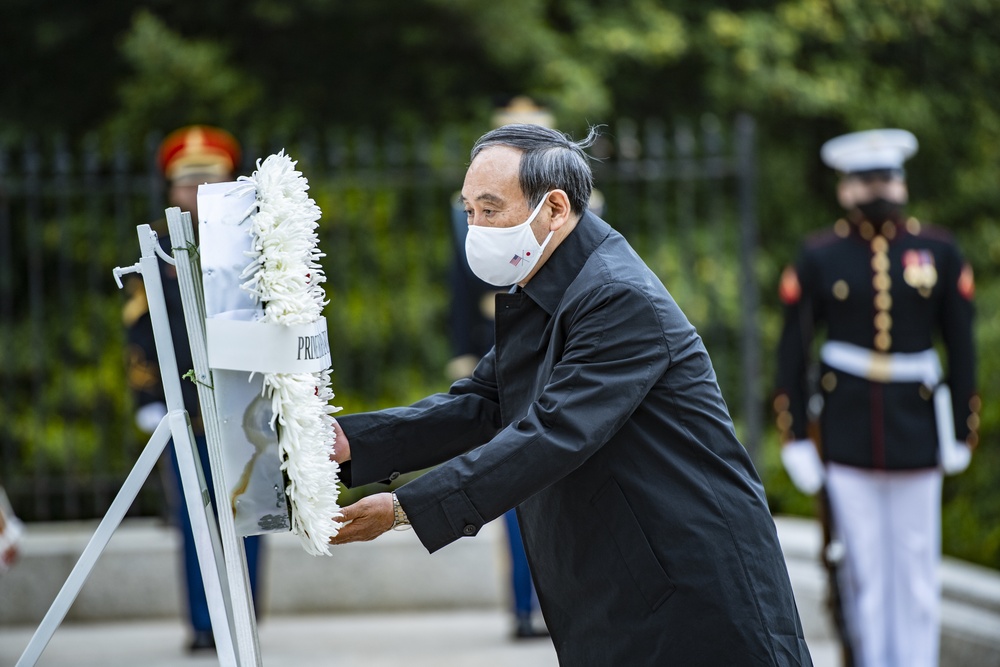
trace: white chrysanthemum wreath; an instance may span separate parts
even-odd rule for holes
[[[240,286],[263,303],[265,316],[262,322],[289,325],[309,324],[320,319],[326,302],[322,284],[326,279],[319,261],[324,255],[318,248],[317,226],[322,212],[308,194],[308,181],[295,167],[296,163],[282,151],[257,162],[257,168],[251,177],[238,177],[256,189],[256,212],[251,216],[252,260],[240,277],[247,280]],[[339,516],[339,465],[329,458],[335,444],[332,414],[341,409],[330,404],[334,396],[330,386],[331,369],[312,373],[265,373],[263,394],[272,400],[272,428],[278,422],[281,468],[289,480],[285,490],[292,507],[292,532],[299,536],[304,549],[312,555],[330,555],[329,541],[343,525],[334,519]]]

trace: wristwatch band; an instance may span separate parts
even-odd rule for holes
[[[405,512],[402,508],[394,491],[391,494],[393,506],[394,521],[393,519],[392,529],[397,530],[405,530],[411,527]]]

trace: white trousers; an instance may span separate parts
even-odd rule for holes
[[[840,577],[846,620],[851,637],[857,667],[937,667],[939,657],[940,579],[940,516],[942,473],[937,470],[902,471],[884,472],[832,464],[827,464],[827,488],[836,533],[845,548],[845,557]]]

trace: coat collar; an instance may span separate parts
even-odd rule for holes
[[[612,231],[610,225],[587,210],[573,230],[563,241],[523,289],[524,293],[546,311],[550,315],[554,314],[564,294],[594,251]]]

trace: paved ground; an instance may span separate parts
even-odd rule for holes
[[[548,639],[513,641],[501,583],[503,535],[488,525],[476,540],[464,541],[430,556],[409,533],[394,533],[374,542],[342,547],[334,561],[306,556],[293,537],[271,541],[266,612],[258,624],[262,664],[271,667],[557,667],[555,653]],[[58,628],[36,664],[40,667],[195,667],[219,664],[214,653],[191,656],[183,649],[187,638],[179,617],[173,531],[140,523],[123,527],[108,548],[66,620]],[[0,667],[14,667],[94,528],[62,526],[34,527],[20,565],[0,579]],[[944,582],[942,667],[1000,667],[1000,574],[946,558],[943,569]],[[826,577],[817,561],[819,530],[811,521],[778,517],[777,526],[815,667],[839,667],[840,661],[823,604]],[[350,578],[336,577],[337,571],[355,573]]]
[[[335,562],[306,556],[294,538],[271,540],[267,611],[257,625],[263,666],[269,667],[557,667],[555,652],[548,638],[514,641],[500,585],[502,534],[495,525],[472,541],[463,541],[430,557],[410,533],[394,533],[376,542],[345,546]],[[219,664],[214,653],[191,655],[184,649],[187,637],[177,609],[173,562],[177,547],[167,539],[174,531],[141,523],[121,527],[67,618],[57,630],[36,664],[40,667],[195,667]],[[42,616],[92,533],[93,526],[35,526],[22,562],[0,584],[0,667],[14,667],[30,641]],[[783,519],[777,522],[815,667],[839,667],[838,657],[821,604],[823,577],[815,560],[817,532],[812,523]],[[347,607],[322,607],[332,594]],[[357,573],[357,577],[336,579],[336,571]],[[381,610],[361,604],[381,600]],[[32,610],[19,616],[16,609]]]
[[[264,667],[455,667],[556,667],[556,656],[548,639],[512,641],[507,598],[505,535],[497,522],[485,526],[475,540],[463,540],[430,556],[410,532],[388,534],[373,542],[339,547],[334,558],[307,556],[293,535],[269,535],[264,614],[258,625],[261,657]],[[219,664],[215,654],[191,656],[183,649],[187,638],[180,616],[176,530],[144,521],[130,521],[118,529],[70,611],[37,662],[40,667],[194,667]],[[0,667],[14,667],[94,530],[93,523],[33,525],[27,535],[20,564],[0,579]],[[942,667],[1000,667],[1000,572],[946,558],[943,564]],[[776,524],[815,667],[839,667],[840,659],[824,605],[826,578],[817,557],[822,534],[814,521],[777,516]]]
[[[260,620],[258,631],[264,667],[526,667],[557,667],[556,655],[549,639],[511,640],[507,615],[497,611],[467,611],[278,617]],[[143,621],[131,623],[62,624],[37,663],[38,667],[205,667],[219,663],[213,653],[190,655],[183,650],[185,635],[179,621]],[[34,633],[34,627],[0,628],[0,665],[13,667]],[[837,655],[828,641],[818,641],[811,645],[815,667],[835,667]]]

